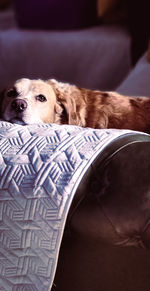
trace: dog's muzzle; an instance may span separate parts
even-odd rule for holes
[[[11,107],[16,113],[20,113],[24,111],[27,107],[27,102],[25,100],[21,99],[17,99],[15,100],[11,103]]]

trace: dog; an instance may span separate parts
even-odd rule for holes
[[[0,104],[0,118],[9,122],[21,124],[48,123],[67,124],[100,129],[103,128],[107,128],[128,129],[150,133],[150,98],[146,97],[134,97],[124,96],[114,92],[106,92],[95,90],[91,90],[77,87],[77,86],[64,83],[51,79],[44,81],[39,79],[35,80],[31,80],[26,78],[23,78],[18,80],[1,93]]]

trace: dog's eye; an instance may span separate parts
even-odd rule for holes
[[[47,101],[46,97],[44,95],[40,94],[37,96],[36,95],[36,100],[37,100],[41,102],[43,102]]]
[[[7,96],[10,97],[16,97],[18,94],[17,90],[14,88],[12,88],[7,91]]]

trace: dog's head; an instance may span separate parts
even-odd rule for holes
[[[0,118],[13,123],[24,124],[43,123],[72,124],[84,126],[85,113],[84,112],[84,106],[81,105],[80,94],[80,90],[75,86],[68,84],[62,83],[52,79],[45,81],[39,79],[37,80],[32,80],[25,78],[18,80],[13,84],[3,91],[0,97]]]
[[[14,123],[22,124],[45,123],[51,123],[56,122],[57,115],[59,116],[62,110],[61,106],[57,102],[55,93],[51,85],[41,80],[31,80],[24,78],[16,81],[13,85],[8,87],[1,95],[1,118],[7,121]]]

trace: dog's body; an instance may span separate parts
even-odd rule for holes
[[[45,81],[37,80],[23,79],[17,80],[13,86],[4,91],[1,97],[1,118],[7,121],[23,124],[44,123],[71,124],[85,127],[100,128],[109,128],[128,129],[147,132],[150,133],[150,98],[146,97],[130,97],[121,95],[115,92],[108,92],[94,91],[77,87],[73,85],[62,83],[52,79]]]

